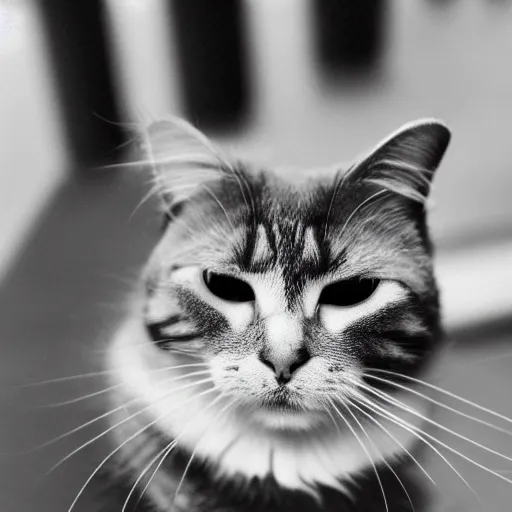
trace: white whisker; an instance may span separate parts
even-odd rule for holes
[[[155,184],[154,184],[138,203],[128,218],[127,223],[129,225],[133,218],[142,206],[148,201],[152,198],[158,195],[159,191],[159,187]]]
[[[155,405],[152,403],[114,425],[80,446],[58,462],[47,472],[47,475],[54,471],[58,467],[74,455],[112,431],[119,426],[138,416]],[[209,382],[213,382],[213,379],[204,379],[181,387],[176,390],[172,390],[172,392],[167,393],[157,399],[159,401],[167,398],[175,392],[201,384]]]
[[[435,421],[420,413],[415,409],[406,405],[395,398],[390,397],[386,394],[380,391],[372,390],[372,392],[384,400],[421,419],[426,422],[431,424],[444,431],[481,449],[506,460],[512,463],[512,457],[504,455],[497,451],[467,437]],[[387,382],[387,380],[376,378],[381,381]]]
[[[210,426],[206,431],[200,438],[196,444],[196,446],[192,452],[188,462],[185,468],[182,476],[179,482],[174,495],[173,504],[176,500],[180,490],[182,486],[188,471],[194,459],[199,444],[206,436],[211,430],[215,424],[215,421],[222,415],[234,404],[236,400],[232,400],[221,409],[217,415],[215,415]],[[164,458],[168,456],[165,454]]]
[[[73,404],[101,395],[108,393],[108,392],[119,388],[125,385],[124,383],[119,383],[98,391],[79,397],[65,401],[52,404],[47,404],[42,406],[38,406],[38,408],[54,408]],[[165,378],[165,382],[172,382],[184,379],[188,377],[196,376],[201,375],[210,374],[210,370],[202,370],[204,371],[193,372],[182,375],[173,379],[174,380],[169,381]]]
[[[106,388],[102,389],[83,396],[60,402],[35,406],[37,409],[46,408],[56,408],[81,402],[82,401],[102,395],[119,388],[123,386],[123,383],[119,383]]]
[[[460,401],[466,404],[474,407],[482,411],[492,415],[501,419],[509,423],[512,423],[512,419],[508,417],[490,409],[464,398],[457,395],[449,391],[424,381],[409,376],[386,370],[374,369],[373,368],[369,371],[375,371],[392,375],[398,376],[427,387],[451,397]]]
[[[334,190],[332,195],[326,217],[324,229],[324,240],[326,239],[327,235],[329,218],[332,210],[333,205],[339,191],[343,186],[353,172],[358,166],[352,166],[346,170],[341,179],[340,180],[338,174],[336,174],[334,186]]]
[[[88,426],[97,422],[113,414],[122,410],[131,404],[136,402],[139,399],[135,398],[135,399],[130,400],[124,404],[94,418],[81,425],[38,446],[30,449],[22,453],[27,454],[32,453],[39,450],[52,445],[65,438],[73,434],[82,430]]]
[[[224,206],[220,200],[217,196],[208,186],[204,185],[203,186],[203,187],[211,196],[221,209],[225,216],[233,232],[235,229],[231,219],[230,218]]]
[[[481,419],[465,413],[432,398],[418,391],[390,380],[381,378],[370,374],[365,374],[365,378],[370,378],[393,386],[411,393],[424,399],[440,407],[450,411],[456,414],[481,424],[512,437],[512,431],[505,429]]]
[[[170,414],[172,410],[160,416],[134,434],[129,437],[106,457],[99,464],[81,488],[67,511],[71,512],[88,485],[96,475],[111,457],[121,450],[127,444],[162,419]],[[103,433],[102,436],[114,428],[138,415],[141,411],[129,417]],[[195,395],[181,403],[180,406],[198,397]]]
[[[327,212],[325,221],[323,239],[324,237],[324,241],[327,237],[327,234],[329,222],[329,219],[334,202],[335,199],[343,181],[344,180],[337,181],[336,179],[336,181]]]
[[[115,374],[119,372],[118,370],[114,369],[112,370],[103,370],[82,374],[60,377],[48,380],[38,382],[34,383],[30,383],[20,386],[22,388],[35,387],[50,384],[63,382],[100,376]],[[190,364],[171,366],[148,370],[154,372],[165,371],[179,369],[191,367],[204,366],[210,366],[206,363],[193,363],[195,364]]]
[[[328,400],[335,411],[345,423],[352,433],[365,453],[369,461],[372,466],[382,493],[383,499],[385,506],[386,512],[389,512],[388,504],[387,501],[383,485],[375,464],[371,455],[368,450],[364,444],[360,439],[356,432],[350,423],[342,414],[337,408],[332,400],[329,398]]]
[[[432,484],[437,485],[435,481],[419,462],[401,442],[387,429],[379,422],[374,418],[355,403],[350,400],[351,405],[354,407],[364,415],[371,421],[387,434],[416,465],[423,473],[429,480]]]
[[[346,408],[349,413],[360,428],[361,430],[380,458],[392,473],[395,477],[399,484],[402,488],[411,506],[412,511],[415,512],[415,508],[411,498],[404,484],[390,464],[385,459],[380,452],[364,428],[361,422],[357,418],[355,414],[351,410],[349,404],[346,404]]]
[[[138,485],[156,461],[163,456],[161,462],[162,463],[167,454],[177,445],[179,439],[184,435],[189,424],[194,420],[195,420],[200,413],[197,413],[192,419],[187,422],[179,436],[170,442],[152,458],[140,474],[132,486],[124,502],[121,512],[125,512],[131,498],[136,490]],[[136,502],[138,504],[144,495],[152,480],[161,465],[160,464],[151,476]],[[221,399],[225,395],[221,394],[216,398],[204,409],[200,412],[207,410]],[[197,396],[202,396],[217,390],[213,388],[202,393]]]
[[[421,430],[421,435],[426,437],[437,443],[453,453],[457,455],[483,470],[507,482],[512,484],[512,480],[506,478],[451,447],[430,434]],[[402,405],[402,404],[385,393],[378,391],[367,386],[363,386],[369,391],[383,400],[390,404],[400,408],[406,412],[410,412],[414,411],[410,407]],[[455,435],[483,449],[511,461],[512,459],[471,440],[452,431],[451,432]],[[416,415],[428,422],[432,422],[433,421],[421,415],[415,410]],[[446,429],[446,427],[436,424],[442,429]],[[417,428],[409,424],[414,430],[418,431]],[[401,418],[400,421],[407,422]]]
[[[90,420],[85,423],[80,425],[73,429],[38,446],[22,452],[23,454],[27,454],[32,453],[39,450],[52,445],[61,440],[101,420],[117,412],[138,401],[138,398],[133,398],[124,404],[111,410],[104,413]],[[168,367],[172,369],[199,365],[183,365],[176,367]],[[165,370],[169,370],[166,367]],[[168,382],[165,379],[164,382]],[[163,369],[158,369],[157,371]]]
[[[449,460],[431,443],[423,436],[424,433],[398,416],[377,405],[376,403],[368,399],[363,395],[358,398],[362,402],[371,410],[376,414],[390,421],[399,426],[413,435],[426,445],[443,460],[465,485],[475,497],[480,504],[481,502],[478,495],[467,481]]]
[[[389,191],[382,189],[368,197],[357,206],[348,217],[340,231],[338,232],[337,237],[340,238],[344,235],[346,227],[355,215],[359,211],[365,206],[371,202]]]

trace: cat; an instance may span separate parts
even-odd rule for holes
[[[301,511],[373,512],[421,510],[421,488],[414,479],[420,467],[415,455],[422,440],[422,416],[430,414],[424,401],[400,387],[405,378],[426,373],[443,341],[438,292],[433,270],[432,251],[426,220],[426,204],[433,176],[450,142],[450,131],[441,121],[426,119],[405,125],[348,167],[281,173],[227,158],[200,132],[183,121],[172,119],[153,124],[145,131],[144,144],[166,220],[164,232],[147,263],[135,305],[109,346],[108,361],[114,387],[111,398],[117,408],[112,431],[114,450],[109,471],[120,492],[120,505],[112,510],[196,512]],[[418,415],[407,414],[407,407],[419,411]]]

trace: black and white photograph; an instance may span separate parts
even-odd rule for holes
[[[0,512],[509,512],[512,504],[512,0],[0,0]]]

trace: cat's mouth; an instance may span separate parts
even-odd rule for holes
[[[274,411],[278,410],[291,411],[303,411],[304,407],[301,403],[300,397],[297,392],[292,391],[288,388],[284,386],[280,386],[280,387],[269,392],[263,397],[262,403],[262,407],[270,409]]]
[[[320,414],[318,410],[313,410],[307,407],[303,397],[297,392],[283,386],[268,392],[262,398],[257,408],[252,410],[251,418],[264,427],[273,431],[306,431],[317,427],[325,422],[324,415]]]

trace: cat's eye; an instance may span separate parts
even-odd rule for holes
[[[228,275],[216,273],[208,270],[203,271],[203,279],[206,286],[212,294],[226,301],[239,302],[247,302],[255,300],[254,292],[250,285],[244,281]]]
[[[374,293],[378,286],[380,281],[377,279],[368,279],[356,277],[350,279],[338,281],[327,286],[323,289],[319,298],[319,304],[346,307],[358,304],[366,300]]]

